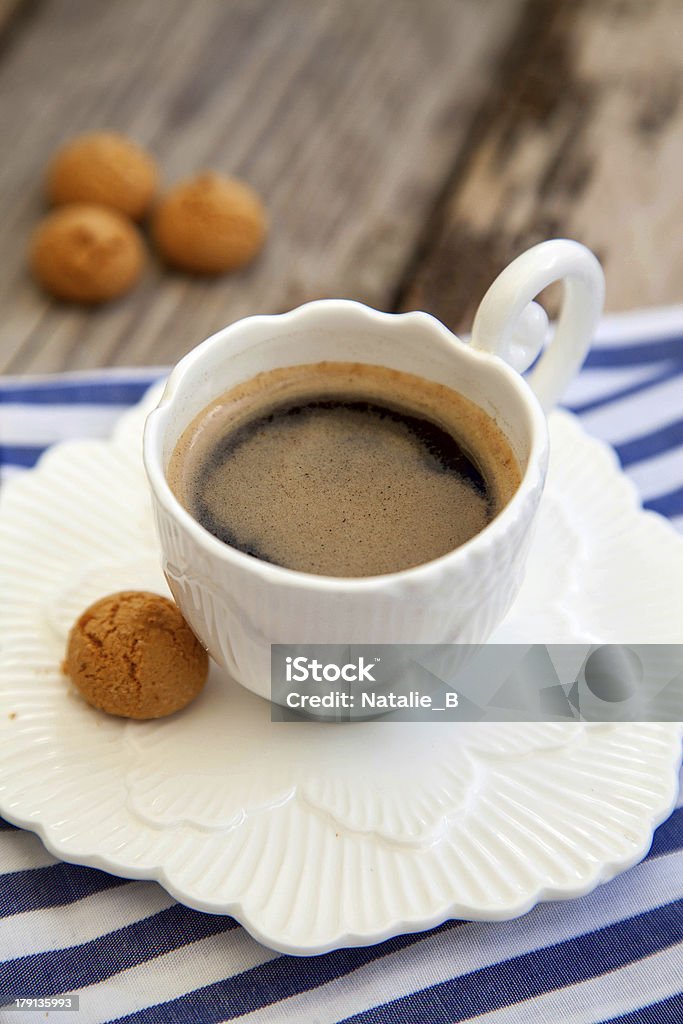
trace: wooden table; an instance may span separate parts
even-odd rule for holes
[[[220,326],[248,313],[281,311],[318,296],[350,296],[386,310],[426,308],[456,330],[467,330],[479,299],[497,272],[516,254],[539,239],[565,235],[583,240],[604,260],[610,310],[683,300],[683,5],[680,0],[143,0],[0,0],[0,264],[0,373],[42,372],[110,365],[168,364]],[[27,238],[43,209],[40,177],[54,147],[73,134],[102,127],[128,132],[155,152],[168,183],[207,166],[245,177],[264,195],[273,227],[262,258],[239,274],[210,281],[169,274],[152,259],[144,280],[129,296],[95,312],[51,302],[35,287],[25,268]]]

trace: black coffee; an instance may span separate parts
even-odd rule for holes
[[[515,491],[520,471],[504,436],[491,418],[455,391],[414,376],[363,364],[324,363],[269,372],[221,397],[198,416],[179,441],[169,466],[169,481],[178,498],[201,525],[225,543],[259,559],[302,571],[340,577],[366,576],[392,572],[427,562],[463,544],[486,526]]]

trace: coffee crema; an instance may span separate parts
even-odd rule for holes
[[[169,462],[168,481],[176,497],[198,522],[221,541],[256,558],[298,571],[345,578],[379,575],[417,566],[454,550],[484,529],[515,493],[521,478],[519,465],[502,430],[482,409],[453,389],[404,372],[370,364],[325,362],[269,370],[225,393],[200,412],[180,437]]]

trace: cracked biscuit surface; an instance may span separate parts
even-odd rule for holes
[[[203,688],[208,672],[208,656],[173,602],[157,594],[140,591],[126,591],[103,597],[85,610],[70,631],[63,671],[69,676],[83,698],[91,705],[113,715],[142,720],[163,717],[181,709],[191,702]]]

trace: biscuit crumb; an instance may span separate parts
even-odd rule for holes
[[[70,631],[63,671],[69,676],[83,698],[94,707],[116,716],[142,720],[159,718],[173,713],[188,705],[202,690],[208,674],[208,655],[173,602],[156,594],[140,591],[125,591],[102,598],[85,610]]]

